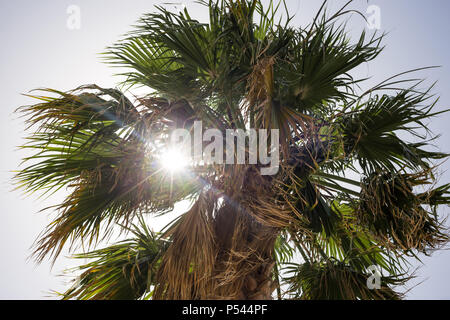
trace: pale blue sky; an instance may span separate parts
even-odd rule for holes
[[[49,87],[66,90],[85,84],[95,83],[104,87],[114,87],[119,79],[111,76],[115,71],[101,62],[98,55],[107,46],[119,39],[142,14],[153,10],[153,5],[171,1],[132,0],[128,1],[110,0],[42,0],[38,1],[20,0],[10,1],[0,0],[0,86],[1,90],[0,131],[2,156],[0,160],[0,205],[2,217],[0,228],[0,299],[44,299],[50,289],[62,291],[66,280],[58,276],[63,269],[75,264],[70,259],[60,258],[50,272],[50,263],[45,262],[38,266],[27,260],[32,243],[48,222],[47,213],[36,213],[47,205],[54,204],[64,196],[63,191],[46,201],[24,196],[17,192],[11,192],[10,178],[24,154],[15,148],[22,143],[24,124],[11,112],[19,106],[30,103],[30,99],[19,94],[40,87]],[[441,97],[439,108],[450,107],[450,66],[448,34],[450,30],[450,2],[446,0],[421,1],[417,0],[384,0],[374,1],[356,0],[353,7],[365,12],[369,4],[378,5],[381,10],[381,29],[390,33],[385,40],[386,50],[374,63],[359,69],[360,74],[374,76],[367,84],[372,84],[401,71],[429,65],[442,65],[442,68],[420,73],[430,81],[439,80],[435,90]],[[450,264],[450,252],[442,251],[423,259],[424,265],[418,270],[416,283],[425,281],[410,291],[406,297],[413,299],[450,299],[448,268]],[[292,25],[306,24],[321,3],[316,0],[286,0],[291,12],[298,12]],[[434,120],[430,125],[431,130],[443,134],[437,145],[441,151],[450,152],[450,113]],[[66,26],[68,15],[66,11],[71,4],[81,8],[81,30],[69,30]],[[349,26],[351,30],[357,31],[366,26],[364,20],[355,16]],[[185,1],[189,9],[193,7],[194,16],[201,18],[204,14],[190,1]],[[338,7],[346,1],[330,1],[330,9]],[[441,182],[450,182],[450,174],[444,171]],[[449,163],[442,166],[443,171],[448,170]]]

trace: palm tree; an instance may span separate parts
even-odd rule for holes
[[[148,95],[131,99],[128,92],[89,85],[67,92],[49,89],[32,97],[40,100],[37,104],[21,107],[31,131],[24,147],[37,153],[25,160],[31,164],[17,173],[16,181],[25,191],[51,193],[64,187],[71,191],[66,200],[55,207],[58,215],[35,243],[34,257],[39,262],[48,257],[56,260],[64,246],[94,248],[118,227],[132,239],[76,256],[91,261],[77,269],[81,273],[70,289],[61,296],[66,299],[268,299],[273,296],[300,299],[397,299],[403,296],[396,288],[410,279],[409,258],[438,249],[449,239],[436,211],[439,206],[450,203],[450,184],[436,186],[436,160],[446,158],[447,154],[429,151],[429,146],[434,137],[427,128],[427,120],[446,111],[434,111],[436,101],[430,93],[431,88],[421,89],[422,81],[403,78],[413,70],[399,74],[364,92],[359,85],[365,80],[352,77],[352,70],[375,59],[381,52],[383,35],[362,33],[355,43],[350,40],[339,18],[351,11],[347,5],[332,15],[325,14],[325,2],[313,21],[305,27],[290,27],[292,18],[285,6],[284,19],[276,21],[284,3],[265,8],[259,0],[212,0],[200,2],[209,8],[209,23],[192,20],[187,10],[175,14],[159,6],[156,13],[144,15],[132,32],[104,53],[108,62],[126,69],[124,84],[130,87],[142,86],[148,90]],[[261,164],[195,164],[177,172],[165,169],[160,159],[169,144],[168,138],[175,128],[192,129],[194,121],[202,121],[204,127],[219,129],[279,129],[280,167],[276,175],[261,175]],[[159,232],[152,231],[145,217],[170,213],[176,204],[184,200],[191,201],[190,209]],[[369,284],[377,275],[381,285],[373,289]]]

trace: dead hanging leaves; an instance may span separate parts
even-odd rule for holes
[[[154,299],[204,299],[211,294],[213,285],[211,280],[217,252],[215,245],[212,220],[212,215],[214,211],[215,200],[212,192],[201,193],[199,198],[189,211],[184,215],[181,222],[174,231],[172,243],[163,258],[157,277],[159,285],[155,288]]]
[[[437,193],[432,190],[419,194],[415,192],[414,187],[426,184],[431,172],[427,170],[418,173],[404,174],[396,174],[385,171],[371,173],[363,182],[360,201],[356,213],[361,224],[366,226],[389,247],[406,251],[417,250],[425,253],[430,250],[438,248],[449,240],[442,221],[438,220],[435,207],[437,199],[432,197]]]

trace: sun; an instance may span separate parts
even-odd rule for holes
[[[186,156],[186,154],[179,150],[175,149],[170,149],[162,153],[160,160],[162,167],[171,172],[179,172],[185,169],[189,166],[191,162],[190,158]]]

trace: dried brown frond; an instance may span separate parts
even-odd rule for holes
[[[443,221],[439,221],[436,212],[433,212],[434,204],[429,201],[434,192],[425,192],[419,196],[414,192],[413,187],[420,186],[428,183],[431,172],[427,170],[416,173],[406,174],[394,174],[386,172],[376,172],[367,177],[362,185],[360,203],[356,213],[361,224],[366,226],[388,246],[407,251],[414,249],[424,252],[437,248],[445,244],[449,240]]]
[[[217,200],[211,192],[205,192],[200,195],[198,199],[189,211],[185,214],[173,233],[172,242],[162,260],[157,277],[158,283],[153,298],[156,299],[205,299],[211,294],[213,286],[211,279],[216,257],[216,247],[212,223],[212,215],[214,211],[215,204]]]

